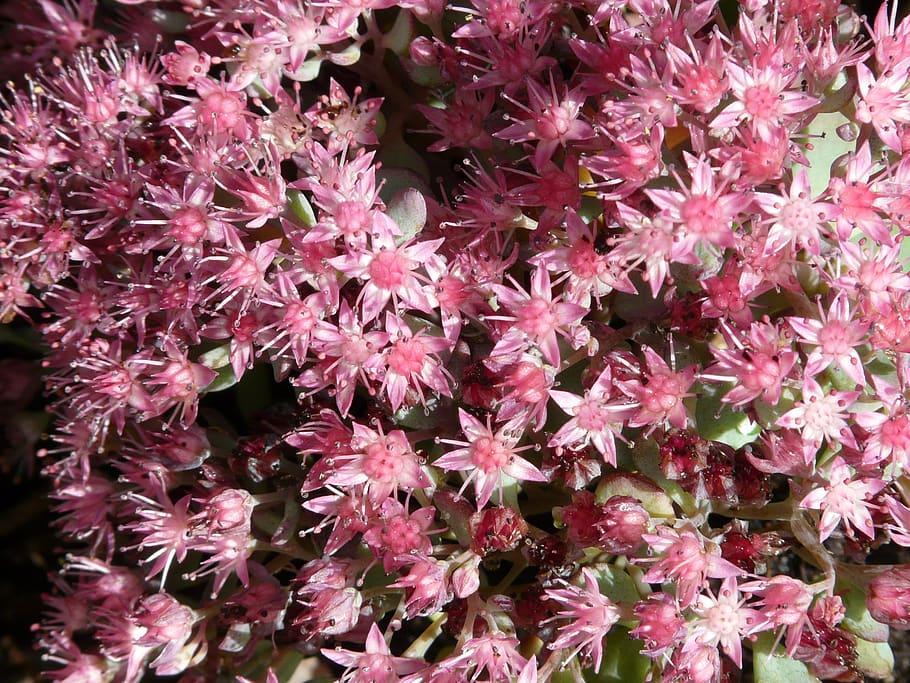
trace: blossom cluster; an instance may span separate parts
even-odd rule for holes
[[[347,683],[499,681],[732,681],[745,671],[756,681],[864,680],[891,676],[890,631],[910,629],[910,565],[886,564],[910,546],[910,23],[898,20],[896,3],[867,18],[835,0],[477,0],[159,0],[40,0],[15,6],[3,63],[15,68],[0,104],[0,321],[26,320],[42,335],[45,390],[53,422],[39,455],[66,550],[35,633],[51,680],[87,683],[179,675],[181,682],[338,679]]]

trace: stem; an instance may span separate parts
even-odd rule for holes
[[[412,642],[402,654],[402,657],[423,658],[429,648],[439,635],[447,619],[447,615],[441,611],[429,617],[431,622],[423,632],[415,639]]]
[[[527,562],[523,556],[519,554],[518,558],[514,563],[512,567],[500,583],[495,586],[492,590],[495,594],[503,594],[506,589],[508,588],[527,566]]]
[[[789,500],[769,504],[759,508],[748,506],[738,507],[726,505],[725,503],[715,502],[712,507],[712,512],[728,517],[757,520],[780,521],[788,521],[792,518],[793,503]]]

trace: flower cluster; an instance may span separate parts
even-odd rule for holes
[[[715,683],[748,669],[755,681],[885,678],[892,674],[889,629],[910,629],[910,565],[876,565],[874,552],[910,547],[910,27],[886,4],[871,23],[835,0],[568,0],[321,0],[120,0],[120,5],[44,0],[22,4],[17,35],[4,47],[17,70],[0,103],[0,321],[27,320],[43,339],[45,388],[53,423],[40,454],[66,553],[36,632],[52,680],[137,682],[147,676],[182,675],[181,681],[338,679],[347,683],[606,680]]]

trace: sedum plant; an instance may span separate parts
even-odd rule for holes
[[[24,0],[12,5],[2,61],[10,82],[0,99],[0,318],[28,322],[40,335],[50,428],[39,454],[64,547],[36,634],[50,680],[81,683],[326,680],[360,683],[688,681],[852,681],[893,676],[889,631],[910,629],[910,565],[899,564],[910,542],[910,274],[910,27],[892,3],[868,19],[832,0],[566,0],[201,0],[169,1]]]

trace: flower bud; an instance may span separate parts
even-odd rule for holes
[[[599,534],[600,546],[611,553],[618,554],[630,553],[641,545],[641,536],[649,530],[650,517],[638,500],[628,496],[613,496],[601,506],[601,515],[595,525]]]
[[[644,652],[652,656],[665,652],[673,646],[684,632],[685,622],[681,616],[675,600],[666,593],[654,593],[646,600],[637,603],[633,611],[639,623],[631,632],[632,637],[642,640],[645,644]]]
[[[867,599],[867,605],[873,618],[879,621],[899,630],[910,630],[910,565],[904,565],[889,569],[875,577],[870,584]]]
[[[458,598],[466,598],[472,595],[479,589],[480,585],[479,565],[481,558],[472,552],[466,553],[467,559],[459,563],[452,573],[451,579],[454,592]]]
[[[480,556],[484,556],[493,552],[507,552],[515,549],[527,533],[528,525],[518,512],[511,508],[505,507],[495,507],[483,510],[472,515],[469,524],[469,529],[472,537],[471,544],[472,550]]]

